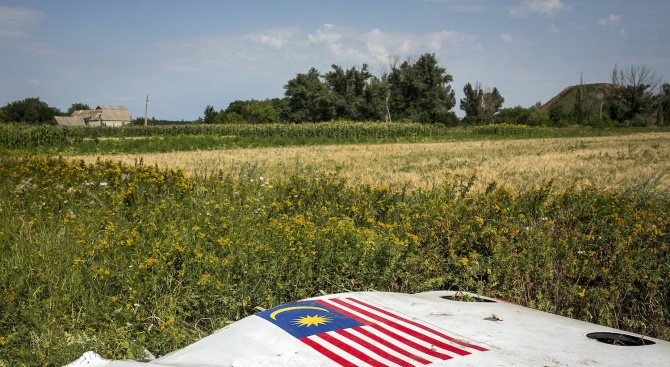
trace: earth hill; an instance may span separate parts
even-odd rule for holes
[[[611,94],[616,87],[615,85],[608,83],[595,83],[593,84],[583,84],[570,86],[566,88],[539,108],[540,110],[547,111],[555,108],[559,108],[564,112],[570,113],[575,108],[576,98],[578,94],[578,91],[581,87],[583,96],[584,96],[583,103],[585,110],[595,112],[600,110],[601,102],[604,103],[605,99]]]

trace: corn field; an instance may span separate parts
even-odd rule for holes
[[[401,138],[408,139],[449,139],[463,134],[463,129],[449,129],[441,125],[408,123],[375,123],[335,122],[331,123],[288,124],[219,124],[215,125],[195,124],[166,125],[162,126],[88,127],[28,126],[10,125],[0,126],[0,148],[19,149],[73,145],[80,144],[85,141],[107,138],[136,138],[202,136],[255,138],[316,139],[324,139],[341,142],[355,142],[359,140],[385,140]],[[485,135],[544,136],[552,134],[550,129],[502,124],[476,127],[472,131],[472,135]]]

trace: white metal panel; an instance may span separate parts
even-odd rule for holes
[[[72,365],[133,367],[140,366],[342,366],[349,360],[354,365],[377,365],[480,366],[564,366],[587,365],[618,366],[670,366],[670,342],[644,337],[652,345],[622,346],[603,343],[585,336],[594,331],[633,335],[622,331],[526,308],[501,301],[491,302],[462,302],[450,299],[456,292],[439,291],[412,295],[380,292],[349,293],[319,297],[303,302],[284,305],[243,319],[189,346],[145,364],[127,361],[107,361],[89,354],[89,360],[76,360]],[[390,338],[395,340],[394,345],[385,341]]]

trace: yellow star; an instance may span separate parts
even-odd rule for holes
[[[318,315],[311,316],[307,315],[293,320],[294,325],[301,326],[306,326],[308,327],[313,325],[315,326],[319,326],[320,324],[324,324],[331,321],[331,319],[327,317]]]

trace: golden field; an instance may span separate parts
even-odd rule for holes
[[[25,154],[0,154],[0,311],[0,366],[62,366],[90,349],[109,359],[144,359],[146,349],[157,356],[179,349],[243,317],[277,305],[326,293],[373,290],[411,293],[444,289],[469,291],[545,311],[670,341],[670,192],[668,184],[668,132],[603,137],[398,144],[323,145],[306,147],[239,149],[162,154],[89,156],[83,157]]]
[[[563,186],[575,183],[590,183],[608,187],[619,187],[650,180],[661,187],[670,187],[670,132],[655,132],[602,137],[469,141],[426,143],[340,145],[330,145],[158,153],[140,156],[146,164],[185,170],[188,176],[205,176],[219,171],[230,172],[252,169],[268,178],[280,176],[293,171],[299,166],[327,172],[338,171],[353,182],[374,185],[403,185],[429,187],[443,180],[446,174],[466,176],[476,173],[479,179],[477,185],[482,186],[494,181],[502,185],[520,189],[524,189],[539,185],[544,180],[553,179],[555,185]],[[133,164],[139,157],[134,155],[75,156],[90,163],[98,159],[111,159]]]

